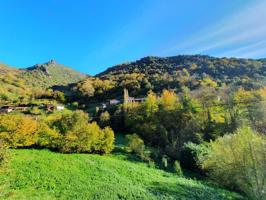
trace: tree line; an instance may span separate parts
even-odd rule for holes
[[[114,137],[114,133],[112,129],[108,127],[102,129],[94,122],[89,123],[89,115],[81,111],[75,111],[65,114],[54,114],[42,117],[36,119],[32,116],[20,114],[5,114],[0,116],[0,141],[4,146],[12,148],[45,148],[66,153],[78,153],[82,152],[89,153],[97,153],[102,154],[111,152],[113,148]]]

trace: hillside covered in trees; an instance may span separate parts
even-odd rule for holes
[[[258,60],[248,59],[226,58],[220,58],[198,55],[185,56],[187,55],[179,55],[181,56],[167,57],[146,57],[134,62],[125,63],[110,68],[94,77],[91,77],[79,83],[73,88],[84,96],[91,97],[95,97],[100,99],[122,97],[123,88],[127,88],[132,95],[137,96],[145,96],[149,90],[160,93],[164,89],[169,89],[179,93],[184,87],[194,90],[207,85],[211,85],[216,88],[227,86],[240,86],[247,89],[256,88],[260,88],[266,84],[266,61],[262,59]]]
[[[151,75],[158,74],[174,74],[178,71],[186,68],[191,75],[196,74],[200,74],[199,75],[204,73],[213,77],[213,78],[220,79],[225,75],[224,79],[229,79],[235,76],[249,76],[256,75],[256,73],[264,72],[266,63],[265,59],[260,59],[256,60],[252,59],[226,58],[227,57],[222,58],[200,55],[177,55],[179,56],[166,57],[162,57],[148,56],[136,61],[122,64],[114,66],[99,74],[97,76],[115,75],[127,72],[128,73],[134,73],[138,72]]]

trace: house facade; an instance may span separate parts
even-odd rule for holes
[[[12,106],[2,106],[0,109],[0,113],[9,113],[13,111],[14,109],[14,107]]]

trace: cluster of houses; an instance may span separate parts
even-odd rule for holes
[[[123,103],[125,104],[137,102],[141,102],[145,101],[145,98],[140,98],[130,97],[127,89],[124,89],[124,98],[123,100],[115,99],[111,99],[104,103],[102,103],[102,109],[105,109],[110,106],[117,105]],[[19,111],[24,112],[29,111],[30,107],[31,108],[33,107],[30,105],[3,105],[5,106],[0,106],[0,113],[9,113],[13,111]],[[41,104],[41,105],[37,107],[45,109],[47,112],[60,111],[61,111],[65,109],[66,108],[62,105],[46,104],[47,105]]]
[[[27,111],[32,107],[28,105],[5,105],[0,107],[0,113],[9,113],[13,111],[18,111],[23,112]],[[46,108],[44,109],[48,112],[52,112],[56,110],[59,111],[60,111],[64,110],[64,106],[60,105],[47,104],[48,105],[41,105],[40,107]]]
[[[102,109],[105,109],[110,106],[117,105],[121,103],[121,100],[115,99],[109,99],[111,100],[106,101],[108,102],[102,103]]]
[[[27,111],[28,107],[23,105],[14,106],[6,105],[4,107],[3,105],[0,109],[0,113],[9,113],[15,110],[20,111],[24,112],[22,111]]]
[[[102,108],[104,109],[110,106],[117,105],[123,103],[127,104],[129,103],[140,102],[140,103],[145,101],[145,98],[139,98],[131,97],[130,98],[129,93],[127,89],[124,89],[124,98],[123,100],[115,99],[111,99],[104,103],[102,103]]]

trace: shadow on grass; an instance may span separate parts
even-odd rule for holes
[[[244,200],[245,198],[240,195],[236,193],[234,193],[215,187],[211,187],[206,185],[199,182],[198,183],[193,183],[192,181],[180,178],[178,182],[179,183],[172,183],[172,184],[161,182],[153,182],[152,186],[149,188],[150,192],[159,197],[159,199],[168,199],[185,200],[189,199],[197,200],[195,199],[202,200]]]
[[[125,148],[126,148],[127,140],[124,135],[120,133],[121,134],[116,134],[115,139],[115,147],[113,151],[112,150],[112,155],[114,155],[119,157],[124,160],[130,161],[131,162],[146,163],[148,163],[142,160],[137,156],[131,153],[127,152]]]
[[[144,161],[139,158],[135,155],[126,151],[123,147],[114,147],[116,148],[112,151],[112,155],[114,155],[123,159],[124,160],[126,160],[131,162],[135,162],[148,163]]]

